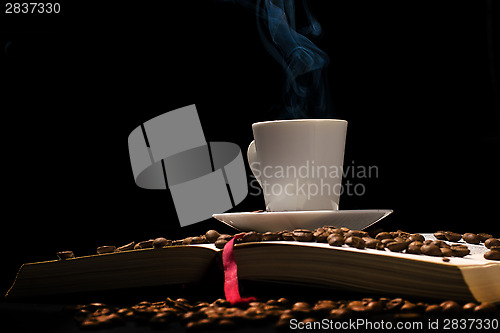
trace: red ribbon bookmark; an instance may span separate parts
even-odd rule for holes
[[[224,290],[226,299],[232,304],[247,303],[252,301],[256,301],[254,297],[243,298],[240,296],[239,289],[237,270],[237,266],[234,255],[233,248],[235,240],[244,236],[244,233],[242,233],[234,236],[230,241],[225,244],[223,251],[223,263],[225,279],[224,284]]]

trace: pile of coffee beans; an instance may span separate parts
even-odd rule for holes
[[[289,241],[326,243],[336,247],[345,245],[359,249],[369,248],[384,251],[398,252],[443,257],[443,261],[449,261],[449,257],[463,257],[471,253],[466,243],[448,244],[447,241],[455,243],[461,240],[470,244],[484,244],[489,250],[484,254],[484,258],[490,260],[500,260],[500,239],[496,238],[489,234],[481,233],[477,234],[469,233],[461,234],[448,231],[439,231],[433,234],[437,240],[425,240],[421,234],[405,232],[401,230],[393,232],[379,232],[375,234],[364,231],[348,229],[344,227],[325,226],[312,230],[304,229],[286,230],[278,232],[269,232],[261,233],[253,231],[244,233],[243,237],[236,240],[236,244],[250,242],[273,241]],[[97,247],[97,253],[99,254],[151,248],[161,248],[170,246],[214,243],[217,248],[222,249],[235,235],[221,234],[215,230],[209,230],[203,235],[189,237],[179,240],[169,240],[163,237],[142,241],[137,243],[133,242],[119,247],[109,245]],[[56,253],[61,260],[75,258],[72,251],[63,251]]]
[[[313,302],[303,301],[292,301],[286,298],[272,299],[263,299],[246,304],[234,305],[223,299],[218,299],[212,302],[198,301],[191,301],[181,298],[175,300],[169,298],[165,300],[154,302],[144,301],[129,307],[110,306],[102,303],[93,303],[68,307],[76,321],[82,329],[93,329],[106,328],[123,325],[127,322],[134,322],[140,325],[149,325],[155,328],[166,328],[177,323],[189,330],[228,329],[251,325],[272,325],[278,329],[284,329],[289,328],[290,320],[295,319],[302,322],[313,321],[320,321],[326,318],[334,321],[362,317],[393,319],[408,319],[441,316],[453,317],[482,316],[493,316],[499,314],[499,309],[492,303],[470,303],[462,304],[449,300],[439,303],[414,302],[400,298],[365,298],[357,300],[318,300]]]
[[[460,234],[449,231],[439,231],[433,234],[439,240],[446,240],[454,242],[460,241],[461,239],[467,243],[472,244],[478,244],[483,243],[485,247],[489,249],[484,255],[484,258],[490,260],[500,260],[500,239],[494,238],[491,234],[481,233],[477,234],[471,233]]]

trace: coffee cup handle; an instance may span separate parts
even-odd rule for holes
[[[257,154],[255,146],[255,140],[253,140],[250,144],[247,151],[247,157],[249,165],[255,177],[261,186],[262,186],[261,179],[260,181],[259,177],[261,173],[259,166],[260,168],[260,163],[258,160]]]

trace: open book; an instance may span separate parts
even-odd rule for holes
[[[452,257],[445,263],[441,257],[435,257],[369,249],[356,249],[348,246],[334,247],[323,243],[284,241],[259,242],[236,244],[234,251],[239,278],[243,280],[300,284],[339,289],[349,289],[368,292],[442,299],[453,299],[459,301],[500,302],[500,262],[485,260],[482,255],[486,250],[485,246],[467,244],[472,253],[462,258]],[[15,281],[6,296],[10,298],[16,298],[104,290],[196,282],[202,282],[207,271],[214,265],[218,265],[215,259],[222,252],[212,244],[174,246],[157,249],[144,249],[81,257],[70,259],[24,264],[19,271]],[[431,234],[423,234],[428,239],[434,239]]]

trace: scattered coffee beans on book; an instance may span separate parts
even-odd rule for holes
[[[442,261],[450,261],[449,257],[464,257],[471,253],[466,243],[477,245],[481,243],[490,250],[484,254],[484,258],[490,260],[500,260],[497,248],[500,244],[500,240],[487,233],[467,233],[461,234],[450,231],[438,231],[433,234],[437,240],[425,240],[423,235],[416,233],[411,234],[400,230],[390,232],[382,231],[375,234],[359,230],[353,230],[343,227],[339,228],[334,226],[325,226],[312,230],[305,229],[285,230],[278,232],[271,232],[261,233],[253,231],[246,232],[243,237],[237,239],[236,244],[253,242],[280,241],[289,241],[327,243],[333,247],[346,246],[361,249],[374,249],[378,250],[405,253],[415,255],[426,255],[448,258]],[[221,234],[215,230],[208,230],[205,234],[177,240],[169,240],[163,237],[148,240],[137,243],[133,242],[119,247],[111,246],[100,246],[97,250],[98,254],[153,248],[162,248],[172,246],[213,243],[217,249],[223,249],[227,242],[235,235]],[[56,254],[60,259],[73,258],[67,250]]]

